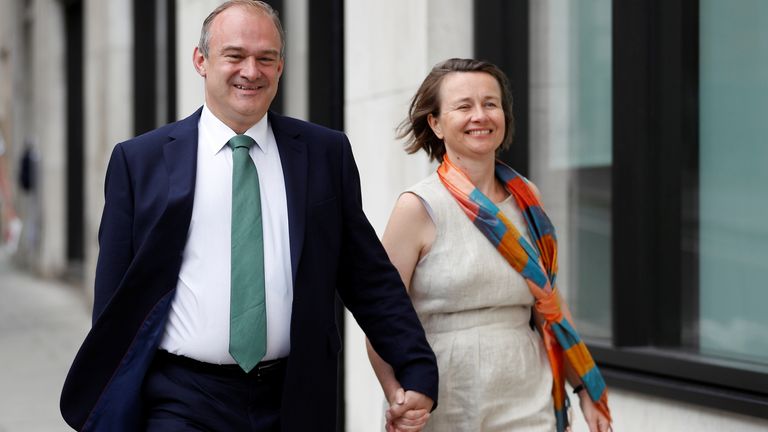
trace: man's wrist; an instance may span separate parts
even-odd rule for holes
[[[389,404],[395,403],[395,398],[396,400],[398,390],[399,390],[403,387],[401,387],[397,385],[392,385],[394,386],[389,386],[385,389],[384,390],[384,394],[387,401]]]
[[[421,398],[426,402],[428,402],[428,407],[425,408],[430,412],[434,409],[435,405],[435,403],[433,399],[429,396],[416,390],[406,390],[407,394],[409,392],[416,395]]]

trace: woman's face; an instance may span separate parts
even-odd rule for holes
[[[440,114],[436,116],[429,115],[428,119],[430,126],[437,137],[443,140],[449,155],[452,159],[464,157],[476,158],[486,156],[495,157],[495,151],[502,143],[505,133],[505,114],[503,109],[500,86],[493,76],[484,72],[451,72],[443,78],[439,92],[440,102]]]

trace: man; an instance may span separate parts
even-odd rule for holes
[[[207,17],[192,61],[205,82],[205,105],[192,116],[115,146],[107,171],[104,210],[99,233],[100,249],[96,273],[93,326],[75,359],[62,391],[61,408],[64,418],[74,429],[91,431],[178,430],[247,431],[335,431],[337,366],[340,341],[335,322],[334,301],[336,292],[351,311],[380,355],[392,366],[405,392],[389,415],[417,429],[437,398],[437,365],[402,284],[361,209],[359,180],[349,144],[344,134],[269,112],[283,68],[283,34],[276,13],[262,1],[243,0],[226,2]],[[240,295],[251,295],[261,290],[261,299],[240,300]],[[243,199],[242,191],[255,185],[255,192]],[[248,290],[237,292],[246,279]]]

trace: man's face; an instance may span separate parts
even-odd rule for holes
[[[271,18],[257,10],[246,7],[234,6],[223,11],[216,16],[210,27],[209,53],[206,59],[197,47],[192,58],[199,74],[205,78],[205,98],[210,111],[237,133],[242,133],[256,123],[264,116],[276,94],[280,77],[283,69],[283,60],[280,55],[281,43],[279,34]]]

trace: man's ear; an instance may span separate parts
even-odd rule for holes
[[[206,70],[205,68],[206,60],[204,56],[200,50],[199,47],[195,47],[193,54],[193,65],[198,74],[203,77],[206,77]]]

